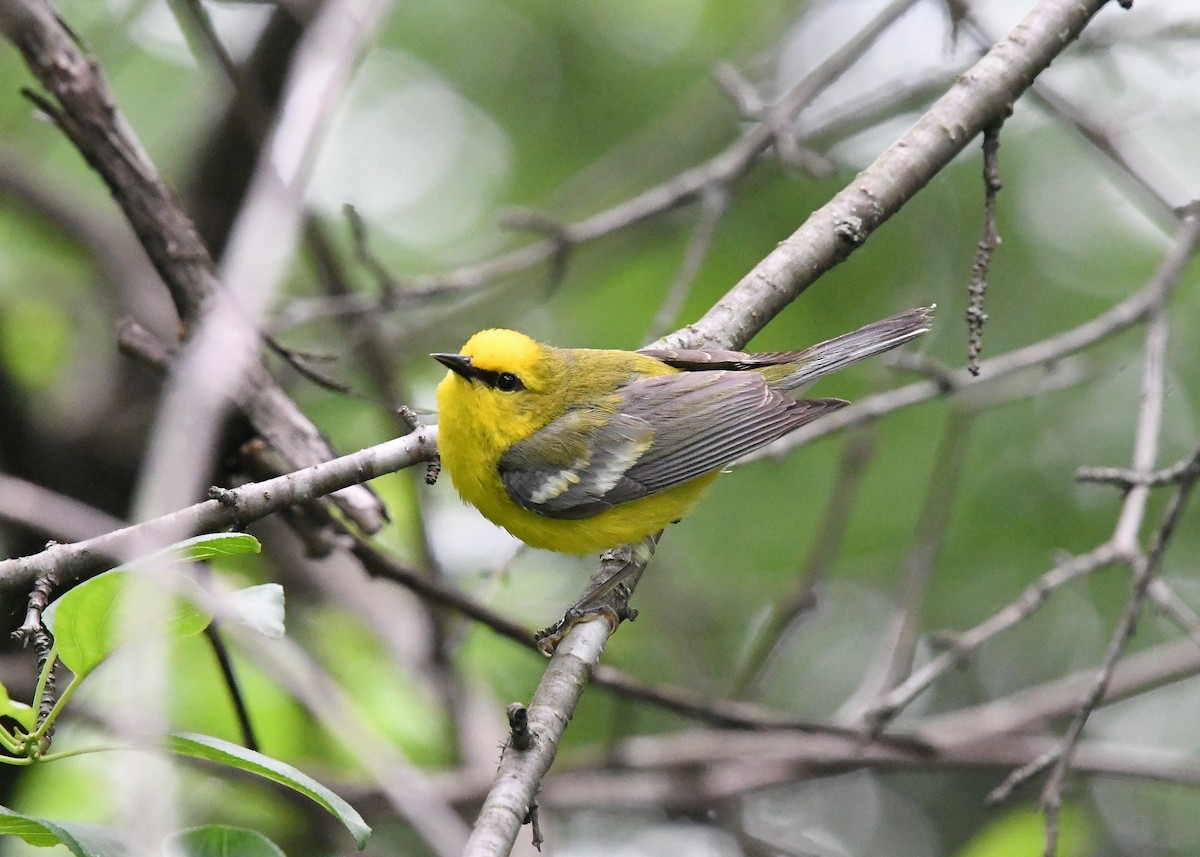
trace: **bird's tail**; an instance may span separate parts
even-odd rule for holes
[[[800,351],[751,353],[735,351],[646,348],[639,352],[685,371],[714,370],[757,371],[763,374],[771,388],[779,390],[793,390],[841,368],[899,346],[930,330],[934,305],[908,310]]]
[[[791,390],[808,384],[823,376],[864,359],[883,353],[906,343],[929,330],[935,305],[927,307],[914,308],[794,353],[787,362],[791,371],[781,376],[769,373],[771,387],[780,390]]]

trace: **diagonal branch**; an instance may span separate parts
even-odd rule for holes
[[[765,457],[780,457],[796,447],[916,404],[1033,368],[1051,365],[1083,349],[1105,340],[1143,321],[1151,310],[1175,290],[1200,242],[1200,216],[1192,212],[1183,219],[1171,247],[1150,280],[1134,295],[1091,320],[1054,336],[982,362],[978,379],[965,368],[862,399],[797,430],[755,454],[741,460],[746,462]]]
[[[0,3],[0,32],[20,50],[29,68],[54,100],[33,96],[106,183],[168,289],[185,328],[196,325],[208,311],[220,288],[214,262],[185,211],[160,174],[124,117],[98,63],[81,49],[77,39],[46,0],[5,0]],[[246,414],[254,427],[294,468],[308,466],[335,456],[325,439],[260,363],[255,363]],[[380,501],[364,487],[356,487],[332,498],[366,532],[376,532],[386,518]]]
[[[990,124],[1001,117],[1048,64],[1067,48],[1107,0],[1041,0],[1020,24],[959,79],[905,134],[744,277],[698,321],[664,340],[671,347],[741,346],[826,271],[845,259]]]

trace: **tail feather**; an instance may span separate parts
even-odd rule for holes
[[[749,353],[719,350],[642,349],[643,353],[684,371],[707,370],[760,370],[767,377],[771,387],[778,390],[791,390],[859,361],[893,349],[929,331],[934,305],[908,310],[800,351]]]
[[[782,378],[772,380],[771,387],[782,390],[789,390],[810,383],[823,376],[855,363],[898,347],[930,330],[934,305],[909,310],[807,348],[795,355],[796,369]]]

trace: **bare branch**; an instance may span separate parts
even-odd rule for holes
[[[1082,467],[1075,473],[1078,481],[1114,484],[1126,488],[1139,485],[1154,487],[1176,484],[1195,477],[1193,472],[1199,465],[1194,454],[1164,469],[1149,472],[1118,468],[1092,467]]]
[[[984,303],[993,252],[1001,243],[997,225],[996,200],[1002,185],[999,174],[999,158],[1000,132],[1006,116],[1002,116],[984,129],[983,136],[984,219],[983,234],[978,244],[969,284],[969,301],[966,313],[969,337],[968,350],[968,369],[974,376],[979,374],[978,358],[982,348],[983,329],[987,319]]]
[[[1082,30],[1106,0],[1041,0],[1017,27],[967,72],[901,138],[744,277],[701,320],[664,339],[668,347],[741,346],[819,277],[859,247],[878,226],[895,213],[981,131],[1001,116],[1039,74]]]
[[[243,525],[290,506],[310,501],[346,486],[356,484],[430,459],[436,452],[437,427],[423,427],[406,436],[298,471],[233,489],[219,489],[216,498],[156,518],[80,542],[53,545],[38,554],[14,559],[0,560],[0,589],[27,585],[46,572],[53,571],[64,586],[100,569],[108,559],[118,557],[142,539],[168,533],[196,533]]]
[[[596,665],[611,630],[604,621],[591,621],[577,624],[558,646],[528,708],[528,727],[534,738],[534,746],[525,751],[512,746],[506,748],[495,780],[473,829],[463,857],[479,857],[509,854],[517,835],[529,812],[535,795],[556,754],[559,742],[586,685],[586,680]]]
[[[207,313],[220,287],[213,260],[172,191],[163,180],[118,107],[98,63],[86,55],[47,0],[10,0],[0,5],[0,31],[18,47],[32,72],[56,101],[50,107],[52,117],[92,167],[102,176],[169,290],[181,320],[192,326]],[[334,456],[326,441],[261,365],[253,367],[252,406],[246,413],[252,424],[293,466],[307,466]],[[379,501],[364,488],[356,488],[333,499],[367,532],[380,529],[386,516]]]
[[[793,432],[752,456],[747,456],[743,462],[765,457],[781,457],[794,448],[853,426],[877,419],[892,412],[947,394],[992,381],[1022,371],[1051,364],[1128,329],[1144,320],[1150,310],[1174,291],[1200,241],[1200,218],[1190,214],[1182,221],[1173,244],[1153,276],[1144,287],[1131,297],[1090,321],[1056,335],[981,363],[981,376],[975,379],[965,368],[933,380],[921,381],[861,400]]]
[[[88,539],[124,526],[124,522],[91,506],[17,477],[0,474],[0,517],[14,522],[60,541],[74,541]]]

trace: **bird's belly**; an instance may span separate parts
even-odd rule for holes
[[[664,528],[680,518],[697,502],[716,473],[710,473],[664,491],[618,505],[590,517],[579,519],[552,518],[521,507],[511,499],[498,476],[488,480],[466,480],[461,483],[450,471],[461,496],[491,521],[532,547],[574,554],[598,553],[620,545],[633,543]]]

